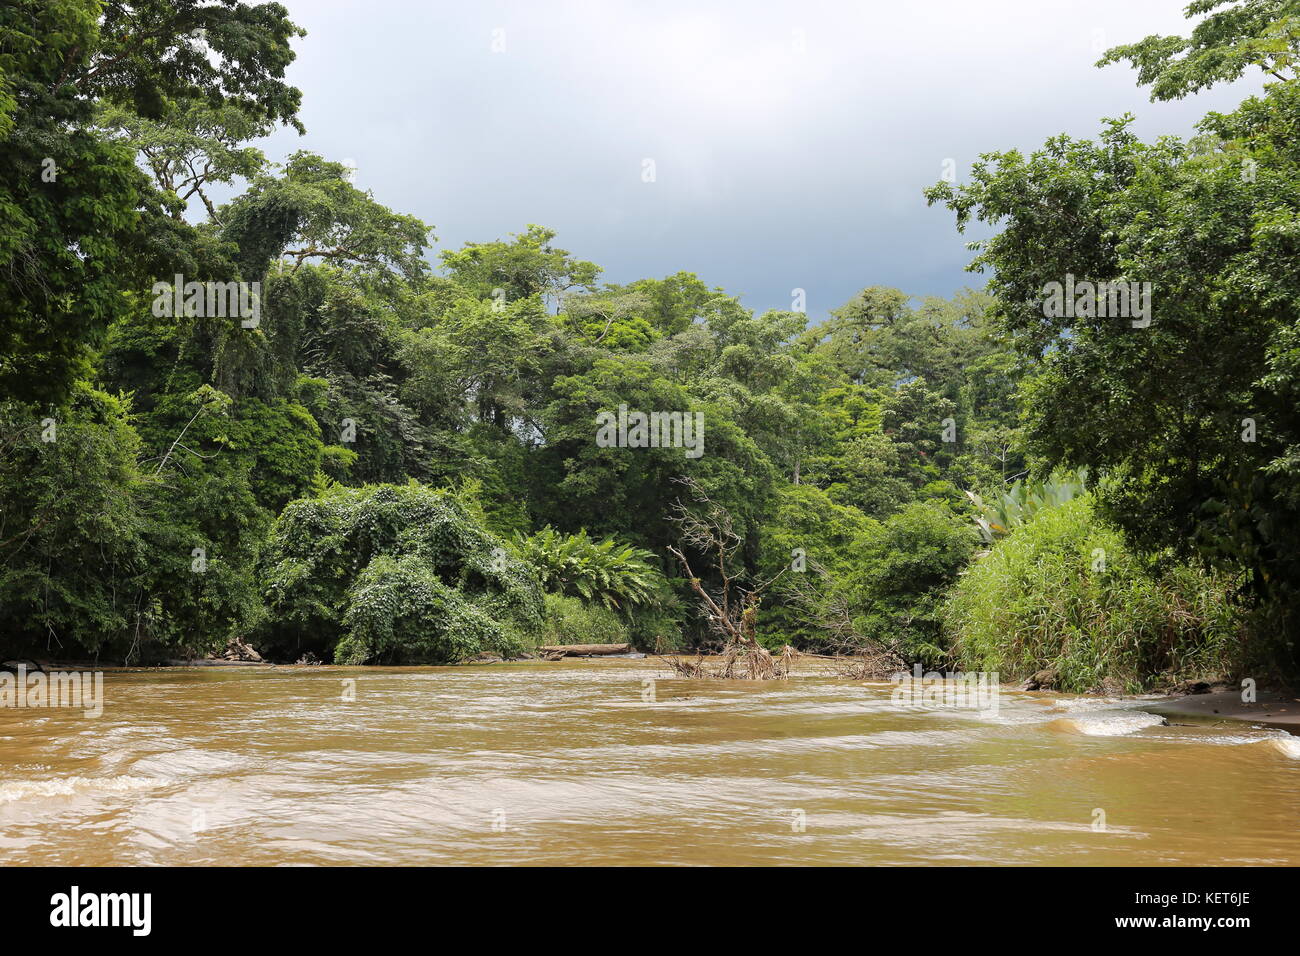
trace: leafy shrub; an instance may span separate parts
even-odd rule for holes
[[[445,584],[422,558],[409,556],[397,559],[381,554],[368,564],[351,589],[349,605],[344,616],[345,634],[333,651],[336,664],[387,663],[439,663],[461,659],[488,649],[509,657],[523,649],[518,637],[492,619],[456,589]]]
[[[553,595],[571,598],[588,608],[585,620],[601,634],[609,629],[608,621],[618,621],[622,635],[612,642],[631,642],[643,649],[679,647],[684,609],[682,601],[664,574],[653,564],[651,552],[621,544],[610,538],[596,543],[583,530],[574,535],[562,535],[548,526],[530,537],[516,536],[516,551],[536,570],[545,589]],[[597,638],[588,639],[583,632],[583,616],[574,611],[567,617],[572,629],[562,643],[605,643]],[[579,604],[565,603],[566,608],[576,608]]]
[[[990,543],[1029,522],[1041,511],[1057,507],[1083,494],[1086,488],[1087,468],[1081,468],[1073,472],[1059,471],[1045,480],[1016,481],[986,501],[979,495],[968,490],[966,494],[978,511],[975,520],[986,543]]]
[[[542,598],[531,569],[508,555],[500,540],[486,532],[451,493],[427,488],[413,481],[405,486],[330,487],[320,498],[291,501],[275,524],[265,559],[267,616],[254,640],[269,655],[292,658],[308,650],[343,663],[443,663],[489,649],[508,656],[532,641],[542,621]]]
[[[1228,598],[1229,582],[1184,564],[1162,569],[1130,553],[1119,532],[1096,518],[1090,493],[1037,516],[998,543],[963,575],[946,610],[955,636],[954,659],[965,670],[997,671],[1004,680],[1020,679],[1048,666],[1058,668],[1062,689],[1084,691],[1096,688],[1107,676],[1122,680],[1132,691],[1150,684],[1156,676],[1211,676],[1234,652],[1242,623]]]
[[[872,645],[891,647],[906,660],[932,663],[944,653],[943,601],[969,560],[977,542],[973,528],[944,504],[936,502],[915,502],[883,523],[865,545],[858,568],[846,576],[836,588],[845,590],[848,604],[852,610],[855,629]]]
[[[544,599],[545,611],[541,644],[570,644],[575,643],[608,644],[627,643],[631,637],[629,625],[619,615],[605,607],[585,602],[578,598],[555,594],[547,594]]]
[[[529,537],[518,536],[517,548],[522,558],[537,569],[543,587],[548,591],[567,595],[602,604],[607,608],[625,610],[652,602],[662,575],[650,562],[652,553],[626,545],[620,545],[612,537],[596,543],[584,530],[574,535],[562,535],[549,526]]]
[[[758,641],[775,650],[788,643],[804,650],[830,651],[845,650],[833,624],[828,589],[860,562],[862,551],[881,526],[856,508],[837,504],[829,493],[811,485],[790,485],[777,491],[775,512],[762,528],[761,579],[776,579],[772,588],[764,597],[758,616]]]

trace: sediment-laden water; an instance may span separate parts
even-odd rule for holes
[[[1086,864],[1300,864],[1300,738],[1243,724],[1164,726],[1130,702],[1006,693],[997,714],[901,710],[890,701],[892,688],[812,675],[763,684],[681,681],[651,661],[607,660],[422,669],[252,668],[109,673],[101,718],[63,709],[0,709],[0,864]]]

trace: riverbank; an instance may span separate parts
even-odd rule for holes
[[[1254,702],[1243,702],[1240,690],[1223,690],[1205,693],[1180,695],[1156,700],[1139,699],[1141,708],[1155,714],[1169,718],[1183,718],[1199,722],[1242,721],[1270,728],[1282,729],[1300,736],[1300,698],[1275,691],[1259,691]]]

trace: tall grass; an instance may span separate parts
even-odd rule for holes
[[[945,607],[945,619],[954,638],[953,661],[964,670],[997,671],[1003,680],[1021,679],[1049,666],[1058,669],[1061,689],[1081,691],[1096,689],[1107,679],[1120,682],[1127,691],[1136,691],[1168,679],[1220,677],[1236,658],[1243,627],[1241,616],[1229,600],[1229,581],[1183,564],[1162,569],[1128,551],[1118,531],[1102,523],[1094,514],[1091,495],[1084,495],[1036,514],[1033,519],[999,541],[964,573]]]

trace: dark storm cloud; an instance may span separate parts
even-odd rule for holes
[[[917,294],[945,294],[984,280],[962,272],[969,255],[946,210],[927,208],[921,193],[952,159],[960,177],[982,150],[1035,147],[1052,134],[1096,135],[1102,117],[1134,111],[1141,136],[1186,132],[1206,110],[1231,108],[1245,93],[1242,83],[1175,104],[1150,104],[1126,67],[1093,68],[1101,49],[1155,32],[1186,32],[1177,0],[866,3],[766,2],[551,3],[335,2],[287,0],[294,19],[309,30],[290,77],[304,92],[305,137],[279,132],[265,146],[274,160],[299,147],[357,163],[357,182],[386,204],[434,224],[441,249],[504,236],[534,221],[558,230],[560,245],[603,266],[608,282],[688,270],[743,297],[751,308],[789,308],[792,288],[806,289],[810,315],[820,316],[867,284],[891,284]],[[655,182],[642,180],[646,159],[654,160]]]

